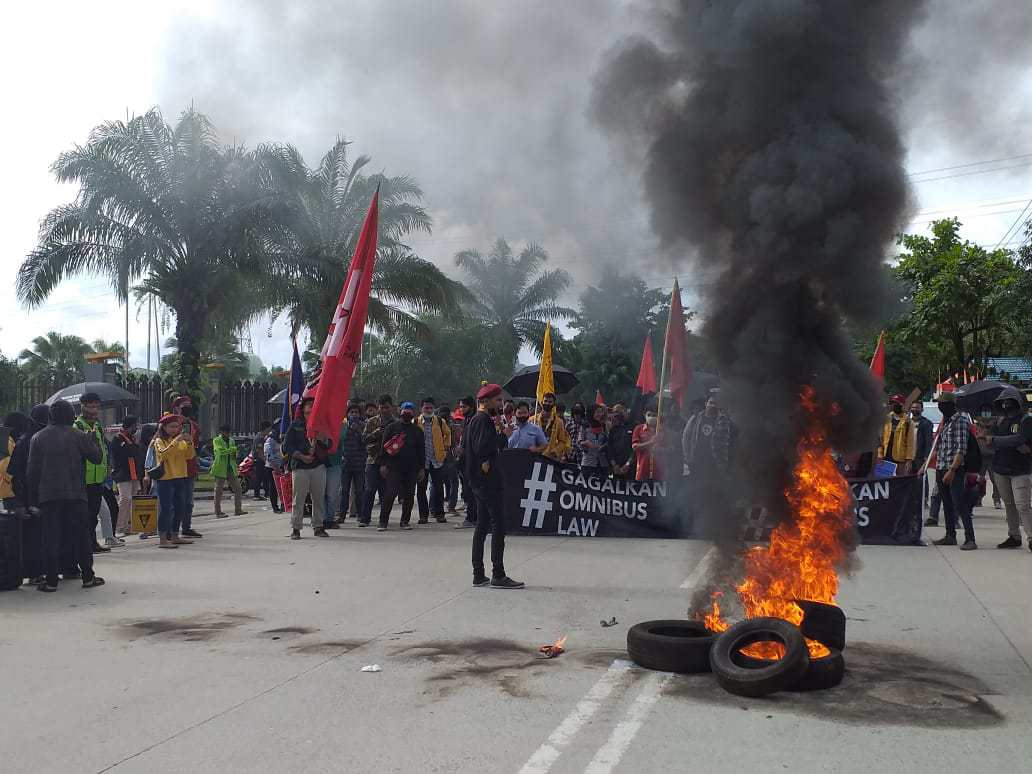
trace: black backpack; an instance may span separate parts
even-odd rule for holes
[[[979,442],[973,431],[973,424],[972,427],[972,432],[970,432],[965,455],[964,466],[965,472],[970,473],[980,473],[983,467],[983,458]]]

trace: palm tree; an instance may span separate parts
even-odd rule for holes
[[[228,309],[226,299],[255,299],[247,286],[257,269],[257,226],[273,202],[259,183],[254,156],[238,148],[220,148],[213,125],[206,117],[190,108],[172,128],[156,108],[127,122],[107,122],[95,128],[86,144],[61,154],[51,169],[59,181],[79,183],[79,194],[74,202],[51,211],[42,224],[37,248],[25,259],[18,273],[17,292],[25,306],[38,308],[65,277],[89,273],[107,275],[118,298],[127,304],[131,283],[138,281],[137,294],[154,296],[174,312],[181,359],[180,390],[195,390],[199,383],[199,342],[215,317],[234,318],[237,323],[255,313],[254,307]]]
[[[470,276],[469,284],[475,298],[471,311],[473,317],[487,326],[498,343],[508,353],[510,365],[515,365],[521,345],[527,344],[540,354],[545,325],[549,321],[571,319],[577,315],[574,310],[560,305],[558,301],[571,283],[571,276],[562,269],[545,270],[543,265],[548,259],[547,253],[539,246],[530,243],[516,257],[505,239],[498,239],[486,258],[474,249],[457,253],[454,262]]]
[[[21,368],[32,378],[62,386],[84,381],[85,356],[94,351],[88,343],[79,336],[62,334],[52,331],[43,336],[38,336],[32,340],[32,349],[24,349],[17,358],[22,361]]]
[[[448,279],[434,264],[416,256],[401,240],[411,231],[431,232],[430,217],[419,203],[423,193],[412,178],[361,174],[371,159],[363,155],[351,161],[348,156],[348,142],[339,138],[315,170],[308,167],[297,149],[289,145],[271,145],[258,149],[265,177],[281,198],[276,227],[270,230],[266,247],[274,275],[266,285],[272,306],[288,312],[295,332],[304,327],[309,331],[311,344],[319,350],[338,300],[370,201],[376,188],[380,186],[379,241],[368,316],[371,326],[386,333],[423,330],[418,315],[450,313],[468,296],[460,284]]]

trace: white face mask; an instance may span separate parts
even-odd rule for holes
[[[655,427],[657,423],[657,417],[653,416],[646,417],[646,422],[649,427]]]

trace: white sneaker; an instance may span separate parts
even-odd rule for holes
[[[104,545],[109,548],[114,547],[119,547],[124,545],[124,541],[123,541],[113,537],[109,538],[105,538]]]

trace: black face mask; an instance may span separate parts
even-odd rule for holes
[[[525,425],[528,421],[529,417],[517,416],[516,419],[517,423],[521,425]]]
[[[946,418],[952,417],[956,412],[956,408],[955,404],[951,403],[943,403],[939,405],[942,415]]]
[[[554,406],[549,404],[542,404],[541,409],[542,413],[548,414],[552,412]]]

